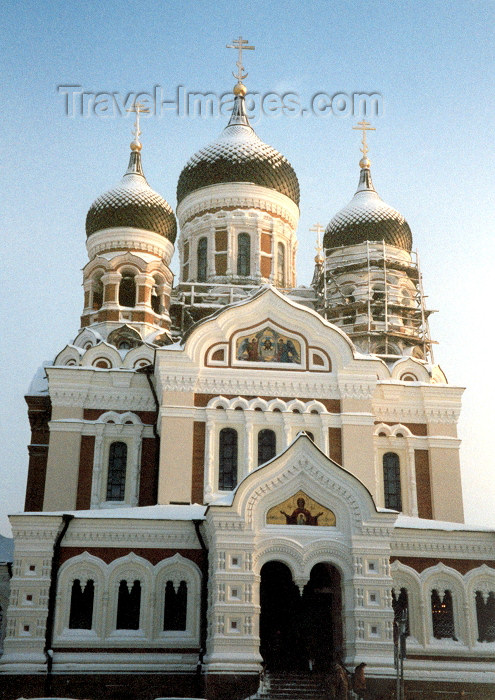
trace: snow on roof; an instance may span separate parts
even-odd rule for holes
[[[13,538],[10,538],[0,535],[0,562],[13,562],[14,546],[14,542]]]
[[[495,532],[495,527],[472,525],[462,523],[443,521],[430,520],[416,517],[408,516],[400,514],[395,523],[395,528],[403,528],[429,530],[433,530],[475,532]]]
[[[45,368],[53,365],[53,361],[44,361],[38,369],[35,374],[30,384],[26,395],[31,396],[40,395],[44,395],[48,394],[48,382],[45,371]]]
[[[33,512],[24,514],[30,515],[45,516],[60,516],[65,513],[73,515],[77,519],[133,519],[156,520],[171,520],[188,521],[204,519],[204,515],[206,511],[206,506],[198,504],[184,505],[160,505],[141,507],[118,507],[107,509],[101,509],[70,511]]]

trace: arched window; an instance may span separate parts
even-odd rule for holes
[[[314,435],[311,431],[307,431],[307,430],[305,431],[307,436],[314,442],[315,441],[314,439]]]
[[[455,633],[452,595],[450,590],[445,590],[443,598],[441,598],[438,590],[434,589],[431,595],[431,607],[432,617],[433,635],[436,639],[449,638],[456,640]]]
[[[163,283],[160,277],[155,276],[153,280],[153,286],[151,292],[151,305],[152,309],[156,314],[160,314],[162,310],[161,307],[160,287]]]
[[[200,283],[206,281],[207,277],[207,263],[208,241],[206,237],[204,237],[199,240],[197,250],[197,279]]]
[[[402,510],[401,495],[400,470],[400,461],[397,454],[390,452],[383,455],[384,499],[385,507],[400,511]]]
[[[343,293],[344,295],[344,303],[348,308],[344,309],[343,316],[343,320],[344,324],[351,324],[355,323],[356,317],[356,311],[354,307],[355,299],[352,288],[346,288]]]
[[[258,434],[258,466],[268,461],[274,457],[276,453],[276,436],[274,431],[269,429],[263,429]]]
[[[134,275],[129,272],[123,272],[119,287],[119,305],[126,307],[134,307],[136,302],[136,288]]]
[[[126,467],[127,467],[127,444],[123,442],[115,442],[110,445],[108,466],[107,487],[106,501],[123,501],[125,497]]]
[[[277,269],[276,280],[276,284],[284,288],[286,284],[285,275],[285,247],[283,243],[279,242],[277,248],[277,264],[276,271]]]
[[[187,582],[182,579],[176,591],[173,582],[169,580],[166,584],[165,593],[164,621],[163,626],[164,631],[169,630],[185,630],[187,618]]]
[[[220,431],[219,440],[219,490],[233,490],[237,484],[237,463],[238,441],[237,431],[231,428],[225,428]]]
[[[373,287],[372,294],[372,305],[371,310],[372,316],[374,320],[382,321],[385,320],[385,300],[386,302],[385,286],[382,284],[378,284]]]
[[[487,595],[480,591],[476,591],[475,597],[478,632],[478,642],[491,642],[495,641],[495,592],[491,591]]]
[[[140,615],[141,591],[141,585],[139,580],[135,580],[132,585],[127,580],[121,580],[119,585],[117,615],[116,629],[124,629],[135,630],[139,629]]]
[[[93,310],[98,310],[101,308],[103,301],[103,292],[102,273],[98,273],[93,279],[92,286],[92,306]]]
[[[248,233],[240,233],[238,236],[237,273],[240,276],[250,276],[250,252],[251,254],[250,237]]]
[[[83,588],[81,585],[81,581],[77,578],[72,585],[69,621],[69,629],[91,629],[92,625],[94,596],[94,580],[88,580]]]

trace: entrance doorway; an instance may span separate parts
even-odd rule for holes
[[[260,652],[269,670],[288,670],[307,671],[311,664],[315,671],[324,671],[336,657],[342,655],[342,627],[340,574],[335,567],[327,563],[316,564],[312,569],[310,578],[301,596],[298,588],[293,582],[291,572],[285,564],[273,560],[262,567],[260,596],[261,608],[260,631]]]

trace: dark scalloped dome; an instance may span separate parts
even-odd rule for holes
[[[86,232],[88,237],[94,233],[107,228],[126,227],[137,228],[151,231],[163,236],[174,243],[177,231],[176,219],[172,209],[166,201],[148,185],[141,168],[140,153],[132,152],[128,169],[120,183],[97,198],[90,207],[86,219]]]
[[[217,140],[203,148],[190,158],[180,175],[177,187],[177,199],[179,203],[189,194],[203,187],[221,183],[236,182],[248,182],[275,190],[287,196],[299,206],[300,193],[298,179],[290,162],[281,154],[258,137],[250,125],[244,110],[244,97],[237,97],[229,124],[224,130]]]
[[[412,247],[412,235],[409,225],[402,215],[383,201],[373,187],[369,169],[362,169],[358,189],[353,198],[345,207],[336,214],[327,226],[324,237],[324,247],[328,248],[358,244],[367,241],[384,241],[388,244],[410,251]]]

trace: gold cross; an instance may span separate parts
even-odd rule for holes
[[[254,50],[256,47],[248,45],[248,41],[239,36],[239,38],[233,41],[231,45],[226,45],[226,48],[238,49],[238,60],[236,64],[238,68],[238,74],[233,72],[233,76],[241,83],[248,75],[248,73],[243,74],[244,68],[242,61],[242,50]]]
[[[136,119],[134,124],[134,128],[132,132],[136,142],[139,142],[139,138],[142,133],[140,129],[139,117],[141,113],[149,113],[149,109],[143,104],[135,101],[131,108],[127,109],[128,112],[136,112]]]
[[[366,158],[369,148],[367,143],[366,134],[367,131],[375,131],[376,129],[369,124],[366,120],[362,120],[364,121],[359,122],[357,126],[351,127],[355,130],[358,130],[362,131],[362,148],[360,149],[363,155],[363,158]]]
[[[323,232],[324,228],[319,222],[312,227],[309,230],[309,232],[318,234],[317,235],[317,244],[315,248],[317,252],[317,257],[321,256],[322,251],[321,240],[321,233]]]

